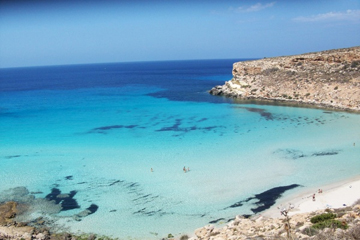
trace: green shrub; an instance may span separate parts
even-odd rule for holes
[[[348,225],[337,220],[333,219],[327,219],[329,220],[322,221],[317,223],[312,226],[312,228],[316,229],[333,228],[338,228],[347,229],[348,227]]]
[[[311,223],[313,223],[312,228],[315,229],[334,228],[338,228],[347,229],[348,227],[348,226],[345,222],[341,222],[335,219],[337,215],[333,213],[329,212],[328,213],[324,213],[313,217],[310,219]]]
[[[322,222],[323,221],[332,219],[336,218],[336,214],[330,213],[324,213],[313,217],[310,219],[311,223],[315,224],[316,223]]]

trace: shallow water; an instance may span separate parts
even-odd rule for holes
[[[0,200],[7,200],[16,193],[6,194],[7,189],[24,186],[38,199],[48,198],[51,191],[57,188],[61,194],[74,192],[66,197],[70,208],[57,213],[55,204],[37,208],[32,217],[48,214],[61,228],[68,227],[73,231],[84,231],[124,238],[163,238],[169,233],[175,235],[185,233],[214,221],[218,223],[225,222],[239,214],[254,214],[254,209],[267,203],[254,204],[258,199],[250,199],[256,195],[276,187],[297,184],[301,186],[286,191],[283,195],[356,176],[360,169],[360,115],[317,109],[234,103],[229,99],[209,95],[206,91],[213,86],[230,79],[233,60],[209,60],[205,61],[188,61],[110,64],[8,69],[0,69],[0,192]],[[99,206],[93,213],[79,219],[75,215],[93,205]],[[191,169],[186,173],[182,172],[184,166]],[[44,201],[36,204],[44,206]]]

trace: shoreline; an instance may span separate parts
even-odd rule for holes
[[[245,218],[238,214],[235,219],[224,225],[208,225],[197,229],[191,234],[189,240],[234,239],[244,240],[249,239],[254,239],[258,237],[269,239],[319,239],[318,236],[322,239],[352,239],[357,239],[360,228],[360,175],[346,180],[336,182],[322,187],[323,193],[318,193],[318,189],[313,188],[293,194],[282,199],[271,208],[249,218]],[[315,227],[316,224],[311,221],[313,217],[329,213],[333,214],[335,219],[341,226],[334,226]],[[317,192],[315,202],[312,198],[314,192]]]
[[[325,212],[329,210],[335,211],[353,206],[356,201],[360,204],[360,176],[359,174],[350,178],[334,182],[326,185],[313,187],[298,191],[285,197],[280,197],[272,207],[264,211],[254,215],[249,218],[245,218],[239,215],[235,216],[233,221],[225,224],[213,224],[207,225],[189,232],[185,232],[170,239],[179,239],[183,236],[187,236],[191,240],[203,239],[197,237],[205,231],[216,231],[222,233],[224,229],[227,230],[234,222],[245,222],[248,227],[252,225],[257,226],[257,224],[266,225],[272,225],[274,221],[278,223],[283,221],[284,217],[280,212],[283,208],[288,209],[290,204],[295,207],[290,210],[288,215],[295,220],[300,222],[299,216],[306,219],[316,213]],[[9,224],[0,226],[0,237],[5,235],[9,239],[17,239],[22,238],[30,240],[32,235],[36,239],[41,239],[42,236],[58,235],[59,233],[52,233],[52,231],[44,225],[36,227],[29,225],[18,224],[16,222]],[[77,238],[80,237],[71,232],[60,233]],[[95,234],[89,233],[83,233],[87,236],[96,236]],[[312,201],[312,195],[316,193],[316,200]],[[322,193],[318,193],[318,189],[322,189]],[[42,218],[36,222],[40,221],[44,222]],[[111,236],[107,239],[113,239]]]
[[[346,107],[327,104],[314,101],[301,101],[285,99],[278,98],[274,98],[258,97],[252,96],[245,99],[246,98],[239,98],[235,96],[226,96],[227,98],[231,98],[233,99],[235,103],[244,104],[251,104],[270,105],[277,106],[292,107],[305,108],[314,109],[318,109],[326,111],[344,112],[349,113],[360,114],[360,107],[359,109],[347,108]],[[225,96],[220,96],[223,97]]]
[[[249,228],[256,228],[260,225],[266,228],[275,224],[279,225],[279,231],[281,232],[281,227],[284,217],[280,212],[282,208],[287,208],[290,204],[295,207],[289,211],[289,217],[294,218],[293,225],[300,221],[305,221],[316,212],[317,213],[325,212],[329,209],[336,212],[340,209],[344,209],[353,207],[356,201],[360,200],[360,175],[336,182],[317,188],[313,188],[298,192],[279,199],[275,205],[261,213],[254,215],[248,219],[239,215],[235,216],[234,220],[226,224],[216,225],[209,225],[196,229],[191,232],[184,233],[180,236],[176,236],[168,239],[179,239],[185,235],[191,240],[203,239],[201,235],[209,232],[213,232],[217,234],[223,234],[233,227],[234,223],[239,224],[239,227],[245,224],[243,227]],[[17,225],[16,223],[5,226],[0,226],[0,237],[5,236],[9,239],[17,239],[21,238],[28,239],[42,239],[46,236],[70,236],[79,239],[84,236],[91,237],[95,239],[105,237],[95,235],[90,233],[80,236],[70,232],[60,233],[52,233],[44,224],[41,228],[25,225]],[[312,196],[316,191],[316,200],[312,201]],[[322,194],[317,192],[319,188],[323,190]],[[108,237],[106,239],[114,239]],[[255,235],[255,232],[250,233]]]
[[[360,175],[355,177],[348,179],[332,183],[324,186],[314,187],[310,189],[304,190],[279,199],[278,203],[277,203],[269,209],[266,210],[259,215],[270,218],[277,218],[281,217],[279,208],[288,208],[290,203],[294,208],[289,211],[289,215],[292,215],[305,213],[309,213],[320,210],[324,210],[328,208],[332,209],[341,208],[345,207],[350,206],[355,202],[360,199]],[[315,195],[315,201],[311,200],[314,193]],[[322,193],[318,193],[318,189],[322,189]]]

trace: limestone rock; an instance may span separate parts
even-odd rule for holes
[[[22,239],[29,240],[33,239],[32,236],[35,228],[27,226],[23,227],[18,227],[12,226],[8,227],[0,226],[0,239]]]
[[[36,239],[41,240],[45,240],[46,239],[46,235],[43,233],[38,233],[35,237]]]
[[[292,56],[269,58],[258,60],[233,63],[233,78],[221,86],[217,86],[210,90],[210,94],[236,98],[241,99],[252,99],[293,102],[335,108],[360,111],[360,46],[351,48],[331,50]]]
[[[193,237],[192,240],[214,240],[221,239],[232,240],[277,239],[287,239],[287,232],[285,228],[285,218],[279,215],[279,218],[269,218],[262,216],[254,216],[249,219],[241,216],[236,216],[235,219],[225,225],[218,228],[214,225],[210,225],[197,229],[195,232],[196,237]],[[323,234],[323,236],[329,236],[329,234],[337,239],[346,239],[342,237],[352,235],[357,236],[360,231],[360,219],[348,216],[355,216],[358,210],[358,206],[337,209],[335,211],[338,216],[337,220],[343,221],[345,215],[347,219],[346,222],[348,224],[349,228],[345,230],[341,229],[328,229],[320,230],[318,234]],[[326,210],[320,210],[310,213],[304,213],[292,215],[290,218],[290,235],[291,239],[313,239],[312,234],[317,231],[311,229],[312,223],[310,222],[310,218],[316,215],[322,214]],[[343,215],[339,216],[341,212]]]
[[[17,203],[12,201],[11,201],[0,205],[0,225],[6,225],[14,220],[12,219],[15,218],[17,211]]]

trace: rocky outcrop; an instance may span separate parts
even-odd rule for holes
[[[32,236],[34,232],[34,228],[29,226],[28,227],[26,223],[17,223],[15,220],[16,215],[22,211],[24,207],[19,204],[18,203],[13,201],[8,201],[10,202],[1,203],[0,206],[0,239],[23,239],[28,240],[32,239]]]
[[[290,56],[267,58],[259,60],[240,62],[234,63],[233,68],[233,78],[221,86],[217,86],[210,90],[211,94],[243,99],[273,100],[278,101],[286,101],[317,105],[328,107],[350,110],[360,111],[360,47],[354,47],[352,48],[340,49]]]
[[[195,236],[189,239],[192,240],[244,240],[257,239],[261,240],[270,239],[276,240],[283,239],[292,239],[296,240],[303,239],[345,239],[349,240],[356,239],[360,239],[360,205],[354,205],[356,206],[346,208],[326,210],[335,214],[338,221],[344,224],[344,229],[340,228],[325,228],[322,230],[318,230],[313,227],[315,225],[309,220],[315,216],[325,212],[326,211],[320,211],[309,213],[298,214],[291,216],[288,220],[284,217],[274,218],[267,218],[260,216],[256,218],[248,219],[241,216],[238,216],[233,220],[222,227],[217,227],[210,225],[195,230]]]
[[[5,225],[12,221],[12,219],[16,216],[17,210],[17,203],[12,201],[8,202],[5,203],[1,204],[0,205],[0,225]]]
[[[80,207],[74,197],[77,191],[72,191],[69,193],[62,193],[59,189],[53,188],[51,192],[44,198],[37,198],[24,187],[16,187],[0,192],[0,240],[4,239],[13,240],[31,240],[35,239],[40,240],[66,240],[87,239],[94,240],[97,238],[106,239],[101,236],[90,237],[94,235],[85,233],[86,237],[79,236],[65,232],[66,233],[61,233],[65,228],[57,223],[57,220],[66,218],[69,220],[71,219],[79,221],[88,216],[95,213],[99,207],[95,204],[91,204],[90,206],[79,213],[67,216],[57,216],[58,213],[63,210],[73,210]],[[111,240],[111,238],[106,238],[107,239]]]
[[[54,231],[49,226],[52,221],[44,217],[38,217],[32,221],[26,222],[19,222],[17,218],[18,215],[27,210],[28,206],[14,201],[10,201],[6,202],[0,203],[0,240],[68,240],[82,240],[86,239],[91,240],[103,239],[112,240],[111,238],[91,234],[75,235],[71,233],[63,232],[58,233]],[[87,216],[94,211],[94,206],[90,207],[92,208],[88,208],[86,214],[84,210],[83,215]],[[85,216],[79,216],[80,218]]]

